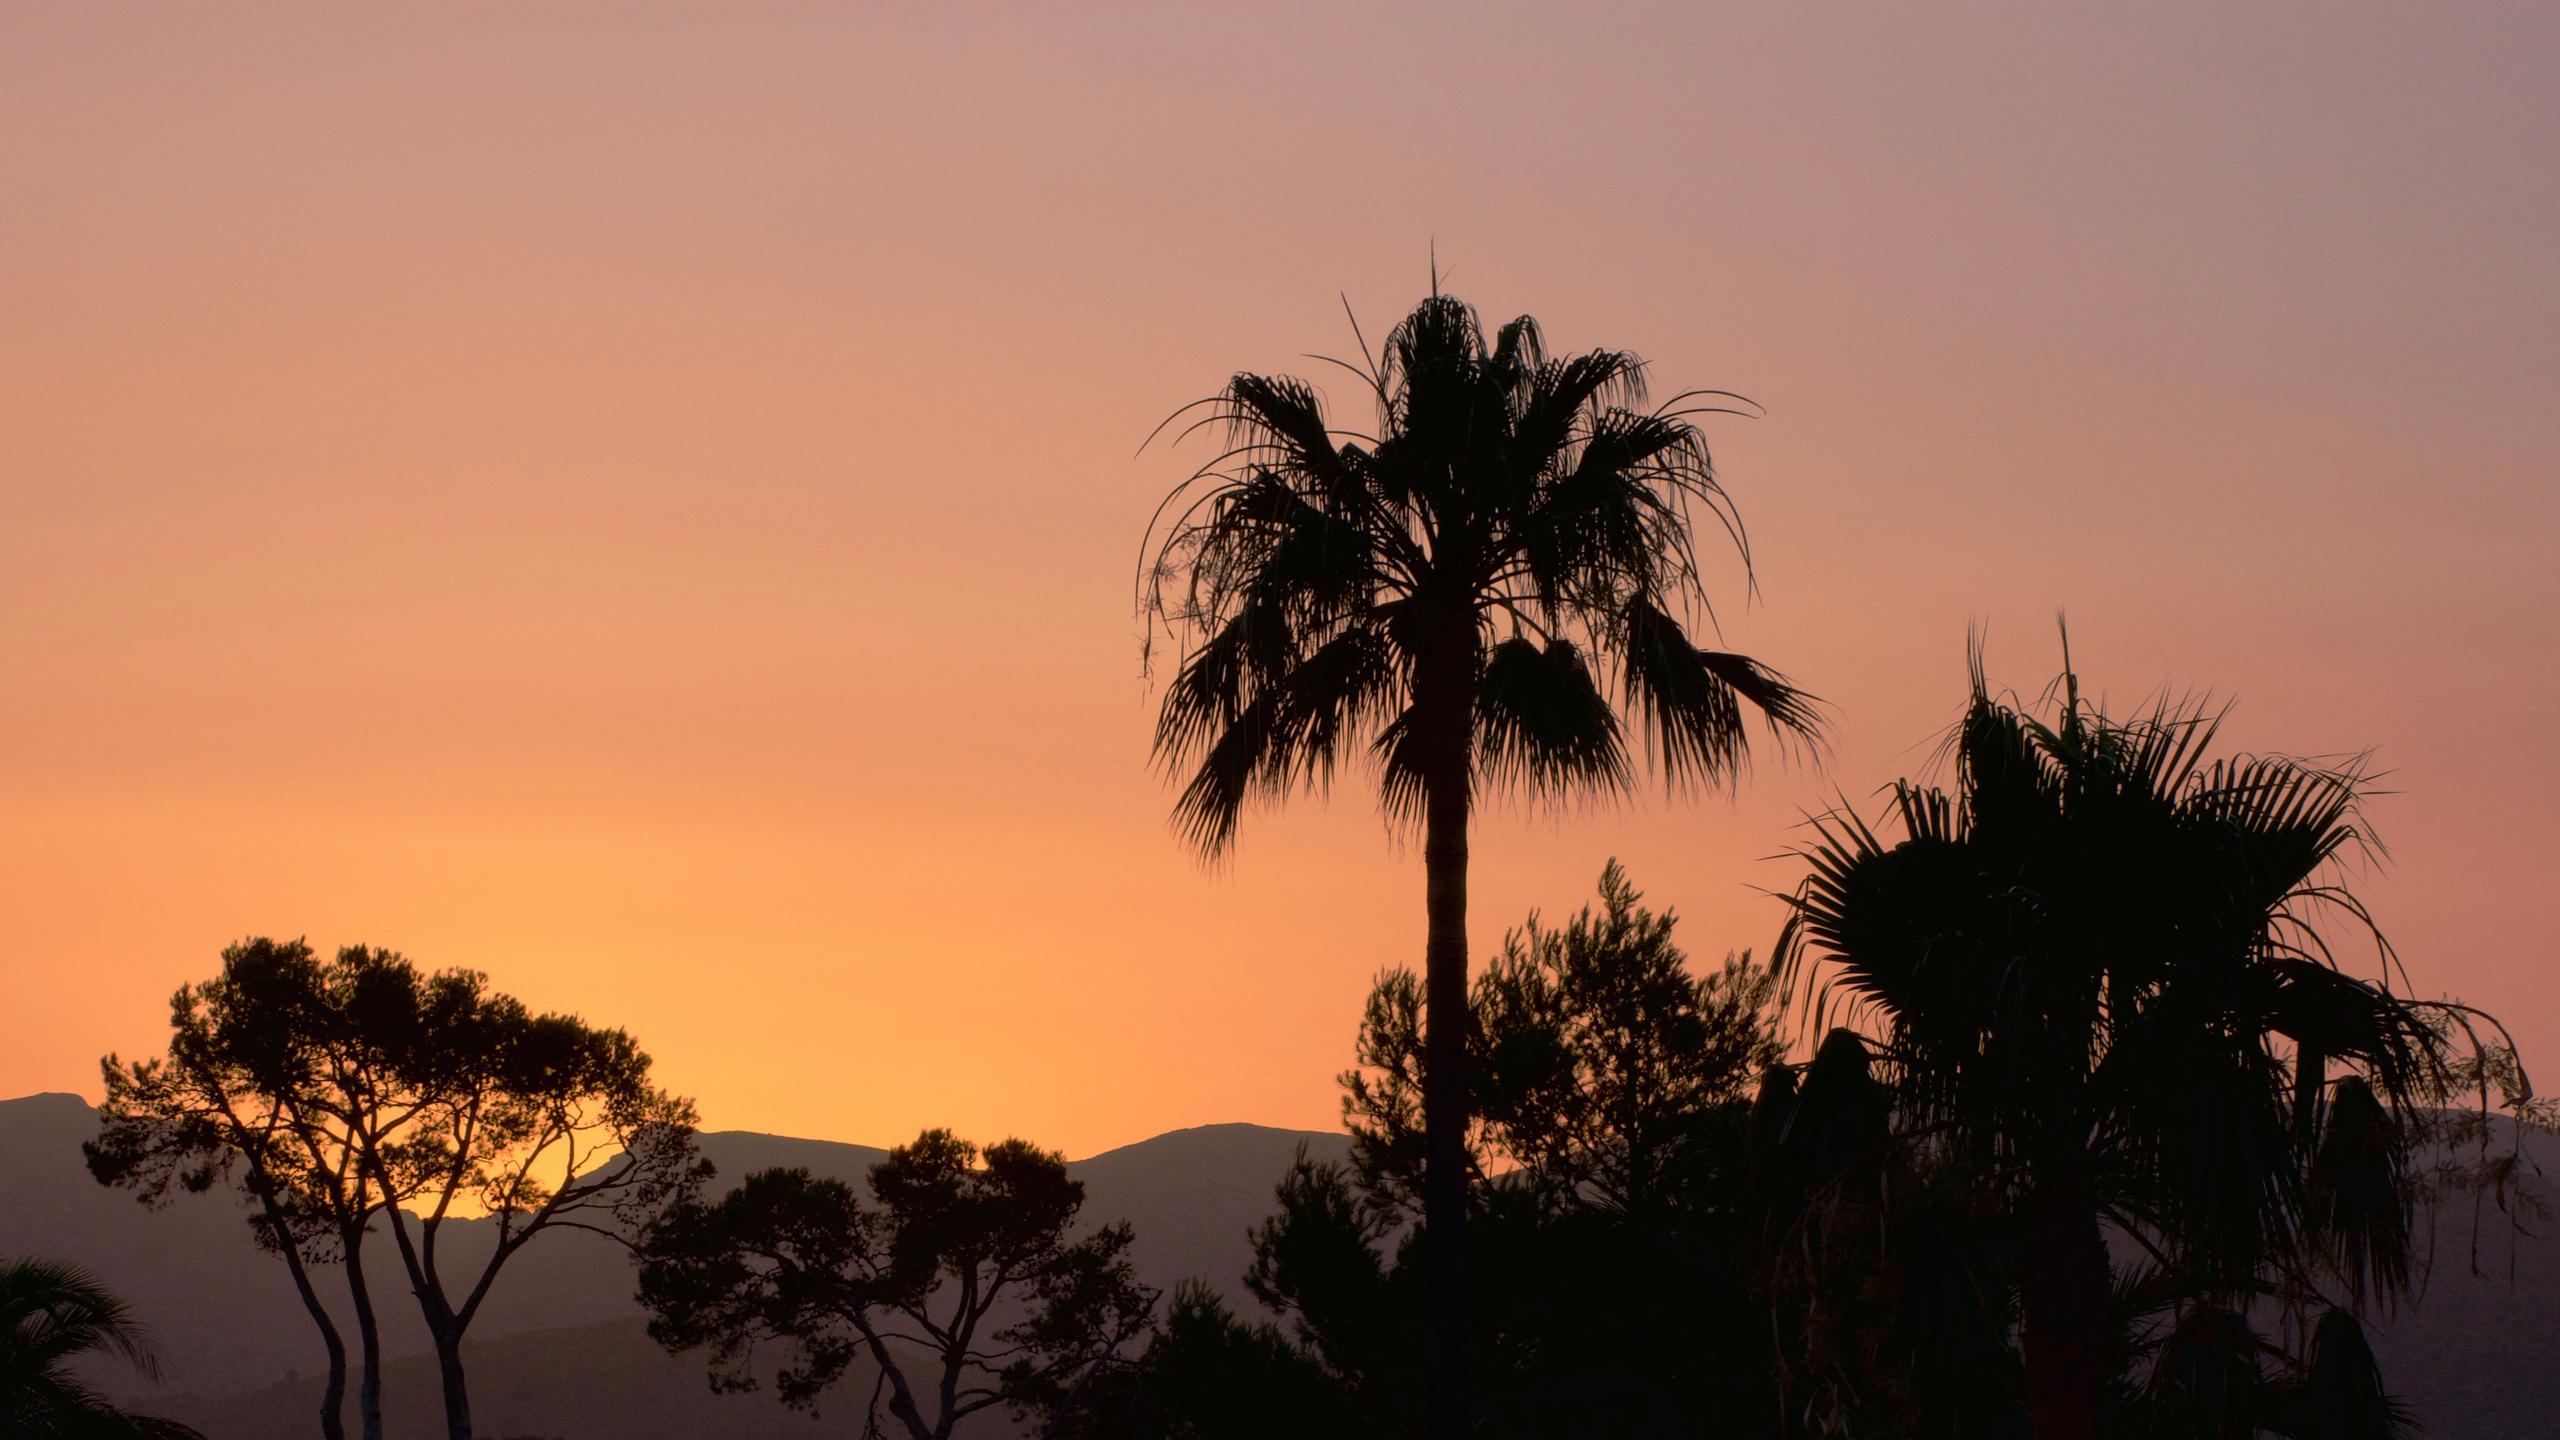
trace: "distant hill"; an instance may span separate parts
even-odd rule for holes
[[[280,1265],[254,1248],[242,1209],[224,1196],[189,1197],[156,1214],[92,1182],[78,1148],[95,1131],[96,1114],[76,1096],[50,1094],[0,1102],[0,1251],[69,1259],[95,1271],[153,1326],[165,1358],[163,1383],[133,1398],[222,1440],[267,1440],[311,1434],[321,1367],[319,1348]],[[466,1351],[482,1434],[560,1440],[790,1440],[853,1433],[845,1413],[799,1416],[767,1397],[710,1394],[698,1358],[668,1356],[646,1338],[622,1252],[598,1237],[564,1231],[532,1246],[510,1265]],[[2434,1436],[2465,1440],[2542,1440],[2560,1409],[2560,1249],[2533,1219],[2518,1234],[2491,1205],[2481,1210],[2475,1273],[2473,1210],[2467,1199],[2426,1216],[2434,1260],[2423,1295],[2376,1328],[2385,1373]],[[1095,1222],[1129,1219],[1136,1231],[1135,1264],[1160,1289],[1199,1275],[1241,1302],[1248,1229],[1272,1210],[1272,1189],[1302,1144],[1321,1159],[1344,1155],[1343,1136],[1219,1124],[1177,1131],[1073,1163]],[[390,1440],[432,1440],[442,1432],[432,1365],[392,1257],[373,1261],[376,1288],[386,1299]],[[754,1169],[789,1164],[856,1182],[886,1152],[869,1147],[741,1132],[706,1134],[701,1149],[730,1181]],[[2560,1140],[2533,1134],[2526,1150],[2540,1168],[2527,1190],[2544,1207],[2560,1192]],[[1012,1433],[996,1416],[964,1433],[989,1440]],[[467,1226],[455,1249],[467,1256],[481,1246]],[[854,1376],[843,1391],[847,1408],[865,1391]]]
[[[282,1266],[255,1248],[243,1205],[224,1193],[182,1198],[157,1213],[89,1178],[78,1147],[97,1130],[96,1112],[76,1095],[46,1094],[0,1102],[0,1254],[42,1254],[91,1268],[150,1324],[163,1359],[161,1384],[134,1396],[150,1410],[195,1424],[215,1440],[264,1440],[306,1433],[325,1369],[320,1347]],[[510,1263],[465,1349],[481,1433],[567,1440],[691,1440],[697,1436],[781,1437],[847,1433],[841,1417],[818,1425],[761,1396],[713,1396],[698,1357],[669,1357],[645,1337],[626,1256],[602,1237],[566,1230],[537,1241]],[[1168,1291],[1177,1280],[1200,1275],[1246,1304],[1239,1279],[1250,1257],[1246,1231],[1272,1210],[1272,1190],[1302,1145],[1326,1159],[1347,1153],[1344,1137],[1232,1123],[1181,1130],[1069,1165],[1087,1185],[1086,1217],[1097,1224],[1129,1219],[1138,1231],[1133,1260],[1145,1282]],[[442,1435],[430,1347],[388,1250],[368,1261],[384,1322],[386,1354],[416,1361],[385,1367],[391,1440]],[[710,1132],[699,1143],[725,1181],[768,1166],[797,1166],[857,1183],[887,1153],[880,1148],[742,1132]],[[447,1238],[460,1265],[486,1254],[486,1227],[467,1222]],[[1009,1428],[993,1420],[966,1433],[995,1438]]]
[[[2544,1440],[2560,1431],[2560,1235],[2560,1136],[2534,1130],[2523,1137],[2526,1164],[2511,1219],[2491,1196],[2455,1195],[2418,1221],[2417,1234],[2427,1268],[2423,1285],[2396,1315],[2376,1323],[2375,1346],[2388,1385],[2407,1402],[2430,1436],[2459,1440]],[[2515,1133],[2504,1119],[2494,1119],[2490,1141],[2493,1152],[2515,1144]]]
[[[577,1327],[517,1332],[483,1341],[475,1335],[466,1354],[478,1432],[495,1440],[604,1440],[608,1437],[659,1437],[669,1440],[845,1440],[860,1433],[854,1409],[868,1392],[869,1369],[858,1365],[835,1394],[842,1401],[812,1414],[791,1410],[765,1395],[713,1393],[698,1359],[670,1355],[649,1339],[637,1315]],[[184,1419],[217,1440],[291,1440],[315,1436],[321,1380],[308,1372],[292,1381],[216,1397],[182,1397],[176,1405],[154,1401],[160,1412]],[[436,1362],[427,1354],[409,1354],[385,1366],[387,1440],[443,1440]],[[1005,1440],[1016,1432],[1000,1416],[961,1427],[970,1440]]]

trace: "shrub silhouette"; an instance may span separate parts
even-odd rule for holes
[[[1554,927],[1537,918],[1512,933],[1471,992],[1468,1264],[1485,1282],[1468,1313],[1479,1438],[1687,1433],[1709,1414],[1735,1424],[1775,1413],[1767,1381],[1767,1316],[1751,1305],[1743,1159],[1753,1080],[1780,1056],[1770,974],[1739,959],[1695,976],[1672,941],[1673,916],[1649,911],[1616,864],[1602,874],[1600,903]],[[1418,1107],[1430,1060],[1418,983],[1397,970],[1377,980],[1356,1039],[1359,1067],[1341,1077],[1353,1157],[1343,1166],[1300,1158],[1276,1188],[1277,1212],[1256,1229],[1247,1286],[1287,1328],[1239,1321],[1204,1288],[1185,1293],[1148,1351],[1126,1373],[1051,1419],[1055,1433],[1079,1437],[1164,1435],[1233,1440],[1277,1434],[1411,1435],[1424,1377],[1418,1330],[1426,1297]]]

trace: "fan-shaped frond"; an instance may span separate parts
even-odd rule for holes
[[[83,1269],[55,1262],[23,1258],[0,1263],[0,1433],[37,1440],[203,1440],[195,1431],[170,1421],[128,1414],[109,1403],[74,1372],[75,1363],[94,1354],[112,1356],[150,1376],[158,1373],[146,1333],[122,1301]]]
[[[1249,697],[1219,724],[1188,726],[1177,731],[1190,744],[1205,750],[1176,807],[1177,825],[1205,854],[1216,855],[1231,845],[1244,806],[1257,790],[1276,798],[1298,784],[1328,782],[1348,744],[1363,733],[1375,733],[1400,707],[1403,681],[1392,646],[1372,628],[1346,629],[1313,650],[1252,675]],[[1207,703],[1222,703],[1225,696],[1212,694]]]
[[[75,1265],[22,1257],[0,1266],[0,1338],[14,1362],[32,1367],[49,1366],[88,1352],[110,1354],[149,1374],[156,1366],[146,1332],[123,1301],[85,1270]]]
[[[1745,657],[1704,650],[1692,643],[1678,622],[1645,599],[1637,599],[1621,614],[1619,662],[1626,703],[1641,719],[1651,750],[1669,782],[1718,784],[1733,778],[1750,758],[1742,706],[1753,706],[1774,736],[1815,743],[1821,735],[1817,701],[1774,672]]]
[[[1516,784],[1534,794],[1556,795],[1582,790],[1611,795],[1626,788],[1630,777],[1618,719],[1576,646],[1562,638],[1542,645],[1521,637],[1494,647],[1484,665],[1475,707],[1481,771],[1498,783]]]

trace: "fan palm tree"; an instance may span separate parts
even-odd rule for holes
[[[72,1374],[74,1363],[91,1354],[112,1355],[150,1374],[156,1368],[142,1330],[121,1301],[76,1267],[31,1259],[0,1262],[0,1434],[27,1440],[202,1440],[195,1432],[172,1421],[126,1414],[102,1399]]]
[[[2275,757],[2208,758],[2219,713],[2165,701],[2122,723],[2081,700],[2066,651],[2057,718],[1991,696],[1975,655],[1971,704],[1954,738],[1956,791],[1897,784],[1893,844],[1846,811],[1820,820],[1778,959],[1817,1026],[1835,1003],[1869,1032],[1902,1127],[1993,1178],[2018,1227],[2026,1401],[2039,1440],[2088,1438],[2126,1356],[2107,1231],[2138,1243],[2180,1308],[2238,1317],[2267,1296],[2303,1315],[2334,1293],[2352,1307],[2396,1297],[2410,1281],[2410,1125],[2441,1079],[2444,1025],[2468,1013],[2395,994],[2396,960],[2339,870],[2371,844],[2360,810],[2369,782],[2361,760],[2332,765]],[[2373,942],[2380,979],[2348,974],[2323,931],[2343,927]],[[2320,1331],[2333,1354],[2354,1350],[2343,1310]]]
[[[1631,785],[1630,727],[1671,784],[1728,781],[1748,760],[1748,712],[1783,737],[1816,739],[1820,720],[1813,700],[1752,658],[1697,646],[1689,628],[1706,610],[1692,522],[1713,522],[1750,564],[1737,514],[1715,476],[1697,418],[1731,411],[1722,392],[1689,392],[1647,409],[1643,362],[1620,350],[1549,356],[1535,321],[1523,316],[1488,337],[1471,307],[1435,292],[1397,326],[1358,372],[1374,404],[1374,434],[1338,430],[1306,380],[1244,372],[1190,411],[1226,441],[1221,453],[1174,490],[1149,526],[1140,579],[1141,611],[1183,649],[1154,730],[1156,755],[1187,780],[1175,810],[1180,831],[1209,856],[1226,851],[1249,801],[1325,785],[1346,755],[1372,763],[1390,821],[1421,830],[1427,879],[1425,1131],[1430,1433],[1449,1438],[1465,1431],[1463,1225],[1468,829],[1479,793],[1508,785],[1538,797],[1618,793]]]

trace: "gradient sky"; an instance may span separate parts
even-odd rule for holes
[[[251,932],[384,944],[634,1031],[711,1124],[886,1143],[933,1123],[1088,1152],[1181,1125],[1238,1119],[1325,1129],[1367,979],[1421,953],[1422,874],[1357,785],[1250,820],[1232,864],[1206,870],[1169,832],[1128,588],[1142,521],[1184,458],[1132,451],[1160,417],[1228,375],[1349,349],[1341,296],[1376,330],[1420,295],[1434,241],[1451,289],[1498,317],[1534,311],[1559,345],[1634,348],[1667,386],[1731,386],[1769,410],[1709,432],[1758,545],[1760,599],[1721,575],[1726,638],[1820,691],[1841,719],[1825,768],[1764,764],[1741,795],[1555,816],[1502,805],[1479,824],[1473,918],[1479,957],[1532,907],[1573,907],[1616,854],[1704,958],[1772,939],[1799,814],[1919,767],[1961,701],[1967,626],[1986,627],[1995,676],[2030,690],[2054,673],[2057,608],[2092,689],[2230,693],[2239,746],[2380,753],[2390,866],[2360,880],[2421,986],[2497,1009],[2560,1080],[2551,717],[2560,711],[2560,402],[2560,11],[2548,6],[1708,7],[711,6],[155,7],[23,3],[0,9],[0,1087],[95,1092],[98,1054],[159,1047],[168,993]]]

